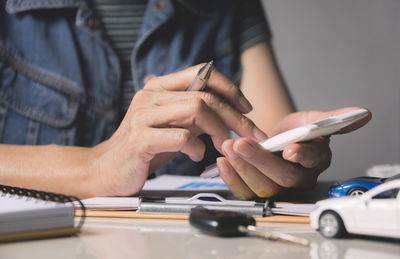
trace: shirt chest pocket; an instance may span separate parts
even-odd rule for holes
[[[76,121],[79,108],[79,104],[84,98],[84,92],[77,87],[76,83],[68,79],[48,71],[42,69],[38,66],[30,64],[18,56],[9,53],[0,45],[0,139],[2,143],[17,144],[73,144],[75,132],[74,121]]]

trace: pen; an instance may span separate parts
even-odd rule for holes
[[[207,63],[207,64],[200,68],[195,78],[186,90],[187,91],[199,91],[203,90],[206,85],[211,73],[213,65],[213,61],[211,61]]]
[[[189,204],[173,204],[162,202],[148,202],[142,201],[139,206],[139,212],[152,213],[190,213],[191,209],[192,209],[200,205]],[[233,211],[243,213],[252,216],[262,217],[266,216],[265,208],[262,206],[244,206],[222,205],[201,205],[203,207],[207,209],[214,210],[222,210]]]
[[[138,209],[139,212],[162,213],[189,213],[191,209],[201,205],[202,207],[214,210],[225,210],[239,212],[254,216],[263,217],[271,215],[271,210],[275,205],[274,200],[247,201],[227,200],[216,194],[210,193],[201,193],[189,198],[158,198],[140,197]]]

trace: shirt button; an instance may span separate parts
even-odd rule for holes
[[[153,9],[156,9],[154,10],[159,11],[163,9],[164,7],[164,3],[162,2],[155,2],[153,5]]]
[[[148,84],[146,83],[151,79],[155,77],[155,75],[153,74],[149,74],[145,76],[143,80],[144,84]]]
[[[87,24],[91,30],[95,30],[99,28],[100,24],[99,20],[95,18],[92,16],[90,16],[87,20]]]

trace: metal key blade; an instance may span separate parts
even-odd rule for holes
[[[239,226],[238,229],[241,232],[247,233],[256,236],[268,239],[275,240],[281,240],[293,243],[300,245],[307,246],[309,245],[309,241],[306,239],[297,237],[292,235],[281,233],[265,231],[261,231],[254,226],[250,225],[246,227],[244,226]]]

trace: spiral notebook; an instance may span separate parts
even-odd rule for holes
[[[45,192],[0,185],[0,242],[5,242],[38,238],[53,237],[74,234],[78,232],[84,221],[84,214],[81,218],[79,222],[75,225],[75,207],[80,203],[80,209],[85,210],[83,204],[75,197]]]

